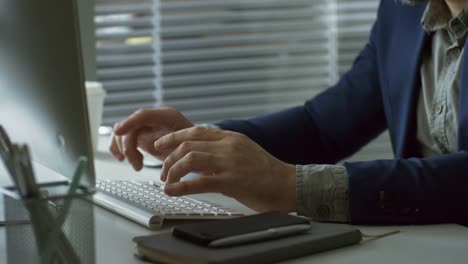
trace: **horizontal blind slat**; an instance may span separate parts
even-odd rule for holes
[[[270,0],[238,0],[216,1],[209,0],[179,1],[157,1],[158,12],[154,13],[152,1],[138,1],[134,6],[130,0],[98,0],[96,10],[98,75],[110,95],[106,101],[105,122],[117,119],[119,115],[125,114],[139,106],[147,106],[153,99],[155,104],[174,104],[183,106],[184,114],[193,115],[194,121],[205,121],[199,118],[219,119],[230,118],[222,113],[246,116],[260,113],[267,109],[279,109],[280,104],[274,100],[285,99],[283,105],[301,104],[306,96],[315,94],[328,86],[329,66],[329,3],[324,0],[294,0],[290,1]],[[199,112],[200,105],[206,107],[205,103],[220,101],[218,97],[222,95],[242,109],[236,110],[225,104],[226,112],[220,104],[219,110],[209,114]],[[157,101],[151,90],[164,89],[163,101]],[[265,102],[265,107],[251,107],[258,110],[246,111],[246,102],[253,104]],[[144,101],[145,96],[152,99]]]

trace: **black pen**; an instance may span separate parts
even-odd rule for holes
[[[24,197],[37,197],[39,193],[33,172],[31,159],[27,145],[19,145],[13,144],[12,152],[13,154],[13,163],[15,167],[17,182],[18,182],[17,187],[20,193]]]
[[[13,149],[11,141],[8,135],[4,129],[3,126],[0,126],[0,155],[5,165],[5,166],[9,173],[12,180],[17,187],[18,185],[18,180],[16,176],[15,165],[14,167],[13,160]]]

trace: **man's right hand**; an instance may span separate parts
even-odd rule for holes
[[[142,170],[143,164],[143,157],[138,148],[140,148],[159,159],[164,160],[170,153],[158,151],[154,148],[154,142],[164,135],[194,126],[186,117],[173,108],[166,107],[158,109],[140,109],[123,121],[115,125],[113,134],[109,148],[114,157],[121,161],[126,158],[136,171]]]

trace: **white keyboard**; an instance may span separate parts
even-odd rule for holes
[[[225,219],[244,215],[242,213],[236,212],[218,205],[204,201],[200,201],[187,197],[170,197],[165,194],[163,185],[153,182],[125,181],[96,181],[96,188],[97,190],[119,201],[111,201],[103,202],[102,195],[98,196],[97,203],[115,212],[151,228],[157,228],[161,226],[163,220],[168,219],[176,220],[193,219]],[[141,214],[146,214],[146,220],[142,220]],[[139,219],[135,219],[135,214],[140,214]],[[122,206],[126,207],[124,211]]]

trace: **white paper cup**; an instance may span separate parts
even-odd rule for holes
[[[103,88],[101,83],[97,82],[87,82],[85,83],[87,98],[89,119],[91,134],[92,143],[93,151],[96,152],[98,148],[99,128],[101,124],[103,111],[104,98],[106,94],[105,90]]]

